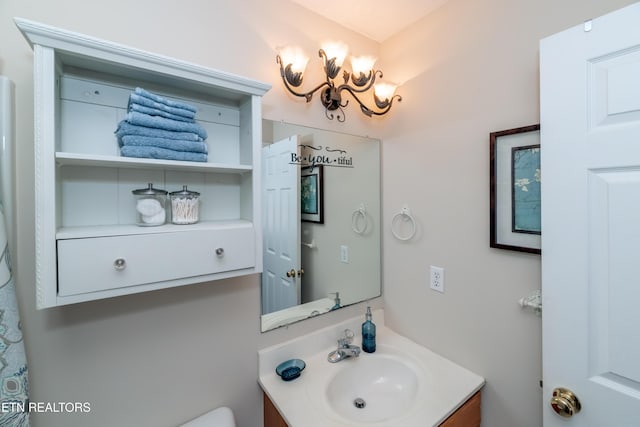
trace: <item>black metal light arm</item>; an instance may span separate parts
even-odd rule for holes
[[[344,90],[349,92],[359,105],[363,113],[369,117],[373,115],[383,115],[387,113],[390,109],[395,98],[400,102],[402,101],[402,97],[396,94],[390,99],[380,100],[374,93],[374,99],[376,106],[379,110],[379,112],[366,106],[360,99],[355,92],[362,92],[360,91],[356,91],[348,85],[342,85],[337,89]]]
[[[325,86],[330,86],[333,84],[328,80],[322,83],[312,90],[307,92],[296,92],[292,87],[296,87],[301,86],[303,78],[302,73],[299,72],[295,73],[291,70],[291,63],[284,67],[281,57],[278,55],[276,59],[278,64],[280,65],[280,73],[285,86],[291,94],[300,97],[306,97],[306,102],[310,102],[314,93]]]

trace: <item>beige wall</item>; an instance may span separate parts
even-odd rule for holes
[[[93,2],[78,0],[0,0],[0,74],[7,75],[16,84],[17,191],[20,196],[17,208],[17,252],[15,269],[29,364],[32,400],[42,402],[74,401],[91,402],[90,415],[39,414],[33,417],[34,427],[111,427],[116,426],[171,427],[218,406],[227,405],[234,409],[239,427],[262,426],[262,397],[257,381],[257,350],[341,319],[364,313],[364,306],[356,306],[277,331],[261,334],[259,279],[255,276],[160,291],[40,311],[35,310],[34,264],[33,137],[33,54],[11,19],[18,16],[257,79],[275,86],[265,97],[264,117],[361,134],[365,133],[365,121],[354,114],[349,124],[327,123],[319,102],[307,106],[303,100],[290,101],[278,84],[279,75],[275,58],[275,47],[298,40],[311,55],[328,29],[359,49],[377,51],[378,45],[281,0],[236,2],[203,0],[181,2],[156,0]],[[372,305],[381,306],[381,298]]]
[[[420,222],[420,233],[414,241],[402,243],[393,239],[387,226],[384,232],[384,302],[393,328],[488,378],[483,407],[486,427],[540,426],[540,320],[518,308],[516,300],[540,286],[539,257],[488,249],[488,132],[538,122],[537,41],[542,37],[630,2],[625,0],[564,1],[452,0],[437,12],[381,46],[303,10],[285,0],[227,2],[222,0],[160,1],[155,0],[92,2],[77,0],[1,0],[0,5],[0,72],[16,83],[17,191],[18,195],[16,270],[34,401],[91,401],[91,414],[68,417],[53,413],[34,416],[34,427],[115,426],[173,426],[215,406],[230,405],[241,427],[261,426],[261,401],[257,381],[257,349],[364,311],[362,304],[265,334],[260,334],[259,278],[250,277],[154,292],[36,312],[34,294],[32,53],[10,19],[19,16],[272,83],[274,87],[264,99],[264,118],[384,138],[383,159],[384,216],[387,222],[407,202]],[[314,50],[324,37],[343,39],[357,52],[376,51],[384,60],[385,75],[402,79],[404,101],[384,120],[368,120],[350,106],[345,124],[327,121],[317,99],[311,104],[289,99],[279,84],[274,54],[275,47],[294,42],[305,47],[314,61]],[[427,267],[431,264],[446,268],[446,294],[435,294],[427,289]]]
[[[489,132],[539,123],[538,80],[538,41],[544,37],[630,3],[626,0],[515,1],[511,0],[451,0],[435,12],[381,46],[387,75],[403,75],[403,104],[390,118],[384,137],[383,174],[384,216],[390,219],[406,202],[419,222],[420,233],[414,241],[406,243],[396,241],[387,229],[384,235],[384,299],[387,319],[394,329],[485,377],[487,382],[483,395],[483,427],[535,427],[541,425],[541,320],[532,313],[522,310],[516,301],[540,287],[540,256],[489,248]],[[429,264],[445,268],[445,295],[428,289]]]

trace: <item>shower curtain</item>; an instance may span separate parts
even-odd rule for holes
[[[1,200],[0,207],[0,362],[0,427],[22,427],[29,426],[28,399],[28,385],[27,366],[17,302],[15,284],[12,274],[9,250],[9,240],[7,232],[12,225],[5,222],[5,213],[10,216],[13,191],[12,179],[13,160],[13,85],[5,76],[0,76],[0,193]]]
[[[0,261],[0,408],[0,426],[8,427],[29,426],[28,412],[28,386],[27,367],[17,303],[15,285],[12,275],[4,216],[0,211],[0,246],[2,250]]]

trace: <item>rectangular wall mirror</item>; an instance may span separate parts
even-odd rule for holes
[[[379,140],[263,119],[262,187],[263,219],[263,271],[261,283],[261,328],[263,332],[381,295],[381,144]]]

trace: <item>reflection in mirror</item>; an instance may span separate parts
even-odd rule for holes
[[[263,270],[261,288],[263,332],[352,304],[379,296],[381,291],[381,210],[380,141],[373,139],[267,120],[263,120],[262,184],[263,188]]]

